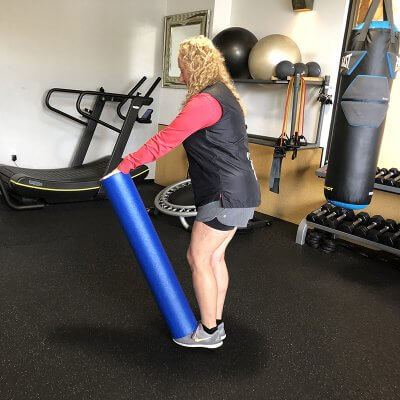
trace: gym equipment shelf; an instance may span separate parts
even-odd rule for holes
[[[316,229],[327,232],[333,234],[335,239],[337,237],[353,243],[359,244],[372,249],[384,251],[400,256],[400,249],[384,245],[380,243],[374,242],[355,235],[346,233],[332,228],[309,221],[305,218],[303,218],[298,227],[296,238],[296,243],[300,245],[304,245],[307,232],[309,228]]]
[[[285,80],[281,80],[277,78],[274,77],[270,80],[248,79],[234,79],[235,84],[236,83],[265,84],[288,84],[292,77],[287,77],[290,79]],[[325,82],[325,78],[321,77],[304,77],[305,82],[310,85],[323,86]]]
[[[381,191],[390,192],[396,194],[400,194],[400,188],[376,183],[374,185],[374,189],[381,190]],[[323,178],[325,178],[326,177],[327,165],[317,169],[315,173],[318,177]]]
[[[257,135],[252,134],[248,134],[248,137],[249,143],[258,144],[270,147],[275,147],[278,138],[274,137]],[[307,145],[303,146],[301,146],[298,150],[310,149],[314,148],[318,148],[320,147],[319,143],[308,143]]]
[[[321,104],[319,112],[317,130],[315,142],[300,147],[298,150],[314,148],[320,147],[320,142],[322,127],[326,105],[331,103],[331,97],[328,93],[330,80],[330,76],[327,75],[323,77],[303,77],[307,85],[320,86],[321,88],[318,96],[318,100]],[[290,77],[286,80],[280,80],[273,76],[271,80],[245,79],[234,79],[234,83],[255,84],[268,84],[272,85],[287,84],[293,79],[295,79],[295,83],[300,80],[300,76],[298,75],[294,77]],[[250,143],[258,144],[270,147],[275,147],[276,145],[277,137],[270,137],[258,135],[248,134],[249,142]],[[292,115],[292,120],[296,120],[297,107],[293,105]],[[292,128],[291,135],[294,134],[294,124],[292,124]],[[297,101],[296,96],[293,96],[293,104]]]

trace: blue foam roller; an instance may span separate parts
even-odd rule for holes
[[[195,330],[197,325],[196,320],[178,280],[146,210],[139,194],[129,174],[117,173],[102,181],[108,196],[123,228],[136,258],[149,285],[154,297],[171,333],[174,338],[182,338]]]

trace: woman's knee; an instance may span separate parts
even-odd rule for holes
[[[210,268],[210,260],[205,255],[200,252],[198,252],[194,251],[190,246],[187,252],[186,257],[192,271],[200,269]]]
[[[188,262],[190,266],[191,268],[193,263],[194,263],[194,259],[191,248],[189,247],[186,253],[186,257]]]
[[[214,268],[224,263],[225,259],[225,253],[226,252],[217,250],[212,254],[211,259],[211,264]]]

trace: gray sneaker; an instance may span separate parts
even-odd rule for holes
[[[172,339],[175,343],[181,346],[188,347],[198,348],[198,347],[214,349],[219,347],[223,345],[220,335],[220,331],[219,329],[211,335],[204,331],[203,327],[201,323],[199,323],[196,329],[193,333],[182,338],[176,339]]]
[[[221,322],[218,326],[218,331],[220,335],[221,340],[224,340],[226,337],[226,333],[224,327],[224,322]]]

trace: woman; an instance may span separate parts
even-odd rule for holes
[[[232,239],[238,227],[245,227],[254,214],[254,210],[260,203],[260,191],[256,176],[249,157],[246,128],[244,119],[245,109],[226,69],[223,57],[210,40],[201,35],[184,40],[180,45],[178,59],[181,72],[180,81],[187,85],[188,91],[182,110],[171,124],[152,138],[137,151],[128,155],[110,175],[120,171],[125,174],[140,165],[156,160],[183,142],[189,161],[189,174],[191,178],[196,207],[198,212],[193,227],[187,257],[192,273],[193,285],[200,310],[201,318],[196,331],[186,337],[174,340],[177,344],[188,347],[216,348],[221,346],[226,335],[222,318],[223,308],[229,280],[227,267],[225,261],[225,250]]]

